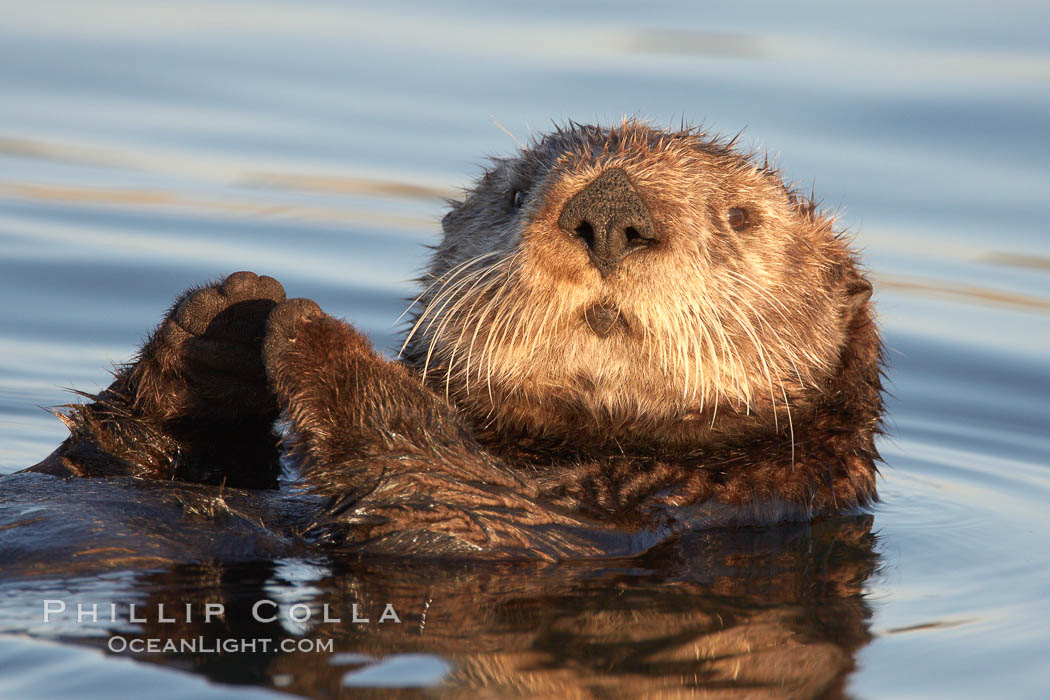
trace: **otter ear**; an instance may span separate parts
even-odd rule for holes
[[[867,279],[857,273],[847,283],[846,290],[848,297],[851,310],[855,313],[869,301],[873,293],[873,288],[871,283]]]
[[[873,285],[856,267],[852,259],[834,264],[828,268],[828,282],[835,287],[841,285],[846,297],[846,305],[852,317],[865,306],[873,294]]]

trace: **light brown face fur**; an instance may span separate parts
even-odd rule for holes
[[[816,399],[838,366],[851,308],[845,278],[854,258],[825,215],[785,186],[778,173],[697,130],[666,132],[632,121],[613,128],[573,126],[536,141],[513,158],[497,161],[444,219],[444,239],[435,251],[403,355],[435,390],[446,395],[483,430],[560,444],[630,450],[688,449],[781,429]],[[656,242],[626,256],[605,276],[588,255],[586,243],[558,225],[566,204],[601,174],[620,168],[650,213]],[[590,308],[607,309],[606,319],[618,319],[611,333],[599,335],[585,317]],[[730,224],[730,209],[746,211],[747,225],[736,231]]]

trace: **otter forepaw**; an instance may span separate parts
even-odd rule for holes
[[[309,322],[326,316],[314,300],[303,298],[293,298],[278,305],[269,316],[266,325],[265,338],[263,344],[263,359],[269,381],[273,384],[277,379],[277,372],[282,357],[295,346],[302,327]]]
[[[309,463],[337,465],[350,443],[358,444],[362,435],[362,421],[367,422],[375,407],[374,389],[393,391],[396,385],[382,380],[376,373],[386,371],[385,363],[376,357],[368,340],[345,322],[325,314],[314,302],[307,299],[291,299],[277,306],[269,318],[263,348],[263,357],[268,381],[279,408],[287,417],[296,436],[297,450],[311,455]],[[385,419],[378,417],[377,424],[383,424]]]
[[[269,316],[266,325],[266,335],[263,344],[263,361],[271,388],[275,388],[280,401],[281,386],[308,384],[310,377],[334,378],[345,373],[347,367],[363,355],[374,359],[370,342],[349,324],[324,313],[313,300],[302,298],[294,298],[278,305]]]
[[[64,419],[72,434],[37,471],[88,476],[128,475],[255,488],[274,488],[279,468],[278,453],[271,427],[279,412],[276,399],[267,384],[262,357],[262,344],[268,315],[286,296],[276,279],[240,271],[213,285],[186,290],[175,302],[134,362],[119,370],[112,385],[94,397],[94,402],[73,407]]]
[[[284,289],[276,279],[249,272],[238,272],[211,286],[189,290],[181,295],[143,351],[134,372],[137,380],[137,403],[167,417],[189,416],[236,420],[238,413],[264,414],[276,412],[266,384],[261,349],[267,320],[272,310],[285,299]]]

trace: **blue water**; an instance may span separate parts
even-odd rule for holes
[[[563,694],[733,692],[796,696],[841,692],[856,697],[1045,697],[1050,681],[1050,192],[1050,5],[1035,2],[842,4],[637,2],[490,4],[401,2],[366,8],[331,2],[81,2],[4,3],[0,35],[0,474],[41,460],[66,434],[61,424],[39,408],[70,401],[66,388],[94,391],[109,383],[106,368],[129,357],[180,288],[243,268],[273,275],[294,295],[312,297],[331,313],[351,318],[384,349],[396,348],[396,319],[438,230],[443,201],[479,173],[487,154],[503,154],[556,120],[613,121],[628,113],[662,123],[703,122],[775,157],[792,180],[813,188],[855,238],[872,272],[889,353],[890,400],[878,505],[871,520],[698,537],[672,556],[620,569],[363,572],[329,562],[277,561],[244,570],[131,570],[80,578],[17,579],[0,575],[0,696],[114,696],[291,692],[319,696],[396,687],[444,692]],[[395,631],[376,626],[280,627],[278,637],[333,639],[333,652],[195,656],[103,654],[110,625],[42,624],[41,600],[230,600],[231,610],[263,592],[297,601],[404,600],[406,623]]]

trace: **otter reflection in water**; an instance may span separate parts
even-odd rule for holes
[[[277,486],[278,456],[272,425],[281,413],[288,421],[302,482],[312,497],[266,517],[275,537],[304,540],[322,547],[396,556],[550,560],[636,554],[689,528],[801,520],[865,506],[875,499],[875,437],[881,416],[880,342],[869,301],[871,290],[849,247],[814,204],[786,187],[777,171],[696,130],[669,132],[627,121],[616,128],[574,126],[548,134],[512,158],[497,161],[443,220],[444,238],[435,250],[398,363],[383,360],[357,331],[305,299],[288,299],[277,280],[244,272],[182,295],[142,350],[107,390],[63,415],[72,435],[34,471],[60,477],[127,477],[266,490]],[[104,528],[93,546],[113,546]],[[81,488],[66,482],[43,491]]]
[[[273,640],[267,651],[220,653],[119,654],[194,672],[219,682],[270,686],[313,697],[359,697],[365,689],[427,686],[427,695],[582,697],[620,696],[792,698],[840,696],[858,650],[867,643],[870,612],[861,589],[877,566],[870,516],[853,516],[771,528],[695,532],[631,560],[549,565],[520,562],[461,563],[408,560],[340,558],[316,565],[297,560],[226,565],[182,565],[139,575],[123,590],[119,581],[101,585],[92,577],[45,585],[48,597],[97,601],[104,610],[112,599],[126,620],[127,602],[134,601],[147,624],[98,624],[101,637],[86,640],[70,609],[65,619],[80,633],[76,642],[106,649],[110,633],[127,640],[202,640],[206,649],[230,639]],[[281,651],[282,640],[332,642],[328,651]],[[309,605],[313,615],[304,625],[287,624],[295,604]],[[226,614],[205,624],[201,614],[206,604],[222,604]],[[387,604],[396,609],[401,623],[379,624],[377,618]],[[254,617],[251,609],[260,599],[280,602],[281,611],[266,606]],[[156,612],[161,604],[176,623],[158,623]],[[352,623],[354,604],[369,624]],[[341,623],[323,622],[324,605]],[[194,611],[191,623],[183,618],[187,604]],[[61,627],[43,627],[49,634],[61,634]]]

